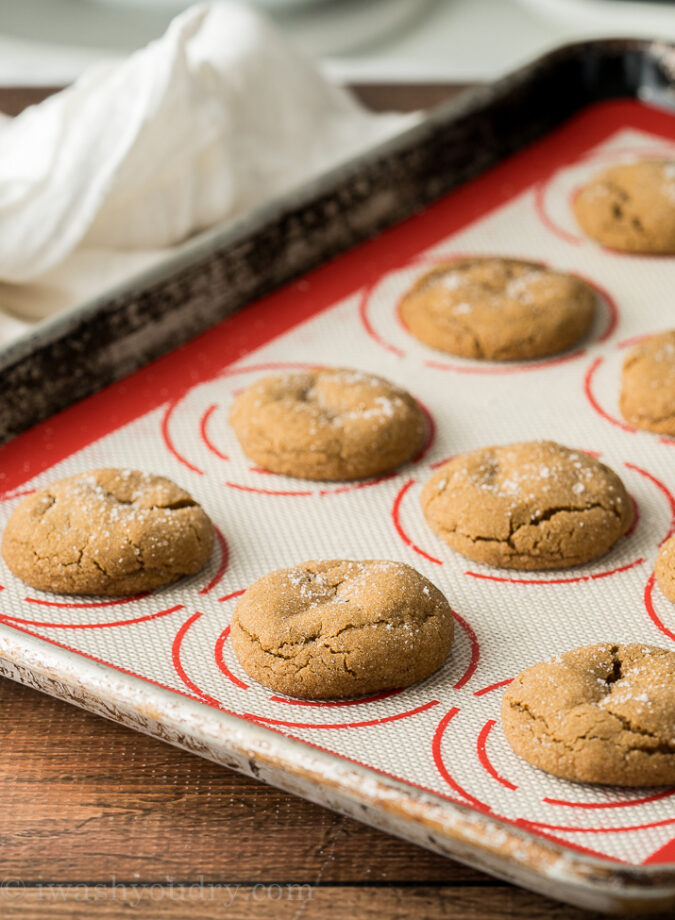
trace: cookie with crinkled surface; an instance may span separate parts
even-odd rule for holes
[[[656,560],[655,569],[655,575],[658,586],[667,599],[675,603],[675,535],[669,538],[661,547]]]
[[[299,698],[326,699],[348,698],[412,685],[439,669],[449,653],[453,638],[453,618],[449,604],[441,592],[419,572],[402,563],[383,560],[330,560],[310,561],[265,575],[248,588],[234,611],[230,635],[233,650],[246,673],[272,690]]]
[[[54,482],[22,500],[7,523],[2,538],[2,555],[10,570],[28,585],[48,592],[78,595],[126,596],[168,584],[184,576],[198,572],[210,557],[214,541],[213,526],[208,516],[186,491],[164,477],[129,469],[98,469]]]
[[[422,276],[404,296],[400,304],[401,318],[410,332],[425,344],[444,352],[469,358],[498,361],[525,360],[553,355],[569,349],[587,334],[591,327],[596,307],[596,295],[590,286],[574,276],[548,269],[539,264],[511,259],[486,257],[446,262]]]
[[[664,254],[675,253],[675,160],[643,160],[637,162],[613,165],[592,178],[576,195],[573,206],[577,221],[587,235],[608,248],[629,252]]]
[[[620,407],[623,417],[636,427],[675,437],[675,329],[648,337],[633,347],[623,362]]]
[[[604,643],[573,650],[522,671],[505,691],[502,707],[502,724],[507,741],[515,752],[533,765],[559,777],[574,781],[632,786],[675,785],[675,652],[637,643],[627,645]]]
[[[255,382],[236,397],[230,409],[229,420],[245,454],[259,466],[276,473],[307,479],[336,481],[362,479],[389,471],[414,457],[421,449],[427,436],[427,424],[420,406],[407,392],[381,377],[354,370],[327,368],[269,376]]]
[[[428,525],[453,549],[473,560],[499,567],[531,570],[564,568],[584,563],[603,555],[630,528],[634,514],[631,501],[620,478],[609,468],[593,457],[550,441],[533,441],[484,448],[452,458],[433,474],[422,489],[421,504]]]

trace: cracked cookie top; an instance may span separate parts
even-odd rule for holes
[[[504,694],[502,708],[503,729],[508,742],[515,752],[533,765],[565,779],[594,783],[640,786],[675,784],[675,652],[636,643],[627,645],[604,643],[573,650],[524,670],[514,680]]]
[[[364,478],[388,471],[408,460],[420,451],[427,435],[426,420],[419,406],[409,394],[383,378],[350,369],[318,369],[270,376],[257,381],[236,397],[230,411],[229,420],[246,455],[261,467],[277,473],[313,480],[351,480]]]
[[[625,419],[637,427],[675,437],[675,329],[647,337],[632,348],[623,363],[620,408]]]
[[[621,251],[649,253],[675,253],[675,160],[644,160],[611,166],[596,176],[578,192],[573,207],[577,221],[586,234],[604,246]]]
[[[550,441],[534,441],[480,449],[451,459],[433,474],[422,489],[421,504],[428,525],[453,549],[474,560],[499,567],[536,570],[564,568],[587,562],[604,554],[630,528],[634,514],[631,501],[620,478],[609,468],[593,457]]]
[[[500,361],[533,359],[559,353],[573,346],[590,330],[595,311],[596,295],[589,286],[576,277],[547,269],[539,264],[502,258],[481,258],[446,262],[422,276],[400,301],[400,314],[409,331],[424,343],[444,352],[470,358]]]
[[[321,699],[348,698],[411,685],[435,672],[445,661],[453,640],[453,614],[443,594],[426,578],[406,564],[387,560],[365,561],[331,560],[306,562],[294,567],[275,571],[253,583],[239,601],[232,618],[231,639],[234,652],[246,672],[262,684],[292,697]]]
[[[667,540],[663,544],[660,549],[656,560],[655,569],[655,573],[657,584],[664,595],[675,604],[675,534]]]
[[[130,469],[97,469],[57,481],[26,497],[16,508],[7,524],[2,537],[2,555],[10,570],[24,582],[41,590],[63,594],[125,596],[162,586],[201,569],[209,558],[213,547],[213,526],[207,515],[188,493],[166,478]]]

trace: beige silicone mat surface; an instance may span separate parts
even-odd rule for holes
[[[593,788],[558,780],[525,764],[511,752],[502,735],[498,713],[504,686],[519,670],[569,648],[599,641],[636,641],[675,648],[675,609],[652,584],[651,573],[659,545],[675,527],[675,441],[634,431],[620,419],[617,404],[620,364],[630,342],[674,325],[675,259],[635,257],[604,251],[579,236],[569,206],[577,186],[606,163],[644,155],[674,154],[674,119],[632,103],[613,103],[588,110],[549,137],[414,218],[225,323],[161,363],[161,372],[141,372],[7,445],[1,459],[6,492],[0,507],[1,527],[24,493],[52,479],[99,466],[131,466],[167,475],[188,489],[207,510],[219,530],[218,549],[202,574],[147,596],[116,601],[50,596],[24,587],[0,562],[0,631],[30,634],[333,752],[437,794],[558,839],[566,846],[630,864],[675,862],[675,790]],[[356,701],[320,704],[281,698],[253,682],[239,667],[228,642],[228,626],[237,598],[253,580],[271,569],[321,557],[400,559],[418,568],[446,594],[457,618],[456,642],[444,669],[414,688]],[[420,486],[445,458],[482,445],[546,437],[597,455],[621,475],[638,509],[637,525],[607,556],[581,568],[551,573],[502,572],[455,555],[428,530],[419,507]],[[345,365],[380,374],[411,390],[428,412],[431,438],[422,456],[390,476],[356,485],[308,483],[259,471],[244,457],[226,421],[232,395],[267,371],[310,364]],[[538,260],[588,279],[598,291],[596,327],[581,347],[557,359],[522,365],[491,365],[444,356],[413,340],[397,318],[397,301],[410,283],[437,260],[467,254],[494,254]]]

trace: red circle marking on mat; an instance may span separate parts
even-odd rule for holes
[[[471,364],[461,365],[439,360],[424,360],[425,366],[434,369],[469,374],[510,374],[542,369],[568,362],[584,355],[588,349],[584,347],[558,356],[552,356],[539,361],[496,363],[485,366],[485,362],[477,361]],[[364,286],[359,305],[359,316],[368,335],[383,348],[399,357],[404,357],[406,352],[384,339],[374,328],[368,317],[368,305],[374,289],[381,279]],[[618,306],[613,296],[602,286],[583,275],[572,273],[594,289],[596,296],[604,302],[609,316],[607,328],[596,341],[604,342],[613,334],[618,322]],[[439,265],[471,258],[480,258],[491,257],[488,253],[466,253],[431,257],[417,256],[392,270],[398,271],[417,266]],[[395,313],[398,323],[410,336],[411,334],[400,316],[400,297],[396,304]],[[507,256],[502,253],[492,257],[521,259],[531,263],[531,259],[520,256]],[[550,263],[537,259],[535,263],[545,268],[550,268]]]
[[[478,665],[480,654],[480,646],[475,632],[466,620],[453,609],[451,611],[453,617],[467,633],[471,647],[471,654],[470,661],[462,677],[453,685],[453,689],[461,689],[472,677]]]
[[[418,463],[427,455],[432,446],[436,436],[436,426],[435,421],[428,407],[418,399],[414,399],[425,417],[427,424],[427,437],[425,442],[418,454],[414,456],[410,462],[414,463]]]
[[[286,726],[295,728],[318,729],[337,729],[369,727],[396,721],[422,713],[439,704],[440,700],[432,700],[413,709],[392,715],[360,722],[325,724],[327,723],[306,723],[281,720],[245,712],[244,717],[252,721],[258,721],[266,724]]]
[[[171,416],[179,404],[195,387],[188,387],[181,395],[168,404],[161,422],[161,435],[167,449],[178,461],[192,471],[202,475],[204,471],[192,463],[178,451],[171,436],[169,427]],[[241,368],[226,369],[205,380],[201,381],[197,386],[212,382],[217,379],[267,370],[275,370],[293,368],[305,369],[318,367],[314,364],[300,363],[268,362],[268,363]],[[211,451],[222,459],[227,460],[227,455],[222,454],[212,443],[208,437],[206,427],[208,419],[218,404],[211,404],[201,418],[199,428],[200,438]]]
[[[222,579],[227,569],[229,558],[229,551],[227,542],[223,534],[220,529],[214,526],[214,531],[219,547],[221,556],[221,560],[217,570],[210,582],[198,592],[201,596],[210,593]]]
[[[492,812],[492,808],[466,791],[451,775],[447,769],[443,760],[441,747],[444,734],[451,720],[460,712],[459,708],[455,707],[448,711],[439,723],[433,737],[432,744],[432,754],[435,765],[439,773],[448,786],[482,812]]]
[[[169,430],[169,426],[171,415],[178,404],[180,400],[173,400],[167,407],[162,417],[161,426],[161,434],[165,445],[171,454],[182,464],[192,471],[202,476],[204,471],[195,466],[182,455],[178,451],[174,445]]]
[[[640,334],[621,341],[617,343],[616,347],[619,349],[625,349],[632,346],[636,345],[650,337],[651,334]]]
[[[0,614],[0,620],[4,622],[19,623],[48,628],[75,629],[89,629],[110,628],[118,626],[126,626],[135,624],[160,618],[178,611],[185,608],[182,603],[170,608],[150,614],[124,620],[99,623],[88,623],[84,624],[49,622],[43,622],[20,618],[5,614]]]
[[[147,591],[133,596],[98,602],[85,602],[81,603],[67,602],[60,602],[26,596],[23,601],[44,606],[68,609],[87,609],[100,608],[127,604],[149,596],[153,592]]]
[[[231,487],[245,489],[249,491],[258,491],[264,494],[286,495],[295,494],[303,496],[317,494],[322,497],[338,494],[342,494],[370,487],[391,479],[397,475],[396,471],[391,471],[370,478],[364,481],[350,482],[344,485],[331,488],[322,488],[316,491],[278,492],[250,487],[238,486],[230,482],[225,484]],[[434,442],[436,434],[436,425],[433,417],[427,406],[419,398],[413,397],[424,416],[427,424],[427,436],[424,444],[418,453],[408,462],[417,464],[427,455]],[[278,475],[271,471],[256,467],[250,467],[252,471],[266,475],[273,476]]]
[[[293,497],[304,496],[311,496],[315,494],[313,491],[301,490],[272,490],[235,483],[227,480],[224,484],[229,487],[237,490],[259,494],[275,496],[289,496]]]
[[[501,775],[494,767],[490,761],[487,754],[486,745],[487,739],[492,729],[496,724],[496,720],[490,719],[485,723],[478,736],[476,744],[476,749],[479,761],[486,772],[494,779],[504,787],[511,790],[517,790],[518,786]]]
[[[338,494],[341,494],[358,490],[372,486],[391,479],[396,476],[396,472],[394,471],[361,482],[351,483],[331,489],[320,489],[317,494],[321,497]]]
[[[414,551],[429,561],[439,565],[443,564],[442,560],[435,558],[427,553],[413,542],[406,534],[400,522],[400,505],[406,493],[416,482],[416,478],[411,478],[402,486],[395,498],[391,511],[391,515],[396,531],[406,545]]]
[[[355,491],[377,485],[395,477],[397,471],[391,471],[367,479],[335,486],[330,488],[326,487],[314,489],[271,489],[239,483],[227,479],[224,483],[226,487],[256,494],[286,497],[298,496],[305,497],[316,495],[323,497]],[[278,362],[244,368],[236,368],[218,376],[227,377],[264,370],[293,368],[300,369],[315,369],[324,365],[300,363],[284,363]],[[425,404],[415,397],[415,400],[427,421],[428,433],[425,443],[418,454],[409,462],[416,463],[423,459],[431,448],[435,439],[436,427],[432,414]],[[211,404],[203,415],[200,427],[202,440],[206,440],[207,446],[209,446],[206,422],[218,404]],[[250,471],[264,476],[273,477],[280,474],[257,466],[250,466]],[[230,459],[221,453],[222,459]],[[173,452],[177,454],[174,447]]]
[[[176,674],[183,684],[190,690],[202,699],[206,703],[218,709],[222,708],[220,703],[214,698],[201,689],[189,678],[182,665],[180,654],[182,642],[187,632],[194,622],[195,622],[203,616],[202,612],[197,611],[188,618],[182,625],[176,634],[172,646],[171,654],[173,666]]]
[[[244,589],[239,589],[216,600],[222,603],[244,594],[247,589],[243,588]]]
[[[482,812],[493,812],[492,808],[465,790],[449,772],[442,757],[442,740],[449,723],[461,710],[455,706],[443,717],[436,730],[432,744],[433,759],[439,773],[452,790],[460,795]],[[559,825],[519,818],[514,820],[514,824],[546,830],[589,833],[611,833],[646,829],[675,823],[675,818],[671,818],[639,825],[623,827],[584,827]],[[477,739],[476,748],[479,760],[484,769],[503,786],[512,790],[520,788],[503,777],[497,772],[488,759],[485,747],[486,740],[497,720],[488,720],[484,725]],[[625,807],[651,802],[675,794],[675,789],[669,789],[631,802],[607,803],[577,803],[545,798],[541,801],[551,804],[594,809]],[[481,695],[511,680],[482,689],[476,695]]]
[[[36,488],[32,488],[19,491],[3,494],[0,498],[0,502],[9,501],[32,494],[34,494],[37,490]]]
[[[643,824],[615,827],[594,827],[566,826],[534,821],[522,818],[516,820],[516,823],[522,826],[539,828],[549,830],[578,833],[597,833],[601,834],[626,832],[642,830],[669,825],[675,823],[675,816],[657,821],[649,822]]]
[[[359,307],[359,317],[366,332],[375,342],[388,351],[398,357],[403,357],[406,352],[388,342],[384,339],[376,332],[369,319],[367,313],[370,297],[374,288],[381,279],[377,279],[364,287],[360,300]]]
[[[220,634],[217,639],[214,651],[216,665],[223,675],[232,683],[241,689],[249,689],[249,685],[240,679],[229,670],[224,660],[224,645],[230,633],[230,624]]]
[[[640,513],[638,504],[633,495],[629,493],[629,497],[633,507],[633,520],[630,527],[623,536],[626,538],[632,536],[636,530],[640,519]]]
[[[643,598],[645,607],[649,617],[657,628],[666,636],[675,642],[675,633],[668,629],[662,621],[657,613],[653,603],[653,590],[655,582],[655,576],[652,572],[645,586]]]
[[[594,574],[567,578],[537,579],[520,579],[491,575],[467,570],[464,574],[475,578],[494,581],[504,583],[508,583],[530,585],[547,585],[573,583],[600,579],[614,575],[628,570],[645,563],[646,559],[642,557],[615,569]]]
[[[273,696],[269,697],[270,701],[292,705],[325,708],[332,708],[358,705],[375,702],[398,695],[403,692],[403,689],[396,689],[385,691],[365,697],[358,698],[350,700],[335,701],[304,700],[287,697]]]
[[[639,429],[612,415],[601,406],[593,392],[593,385],[596,372],[605,361],[605,357],[598,357],[590,365],[584,377],[583,389],[585,397],[593,410],[604,419],[616,427],[628,433],[633,434],[642,433]],[[675,446],[675,439],[667,436],[659,436],[654,432],[650,432],[655,437],[659,437],[659,441],[669,446]],[[639,336],[618,344],[618,349],[642,340],[646,336]],[[645,429],[643,433],[650,433]]]
[[[541,800],[548,804],[585,809],[609,809],[635,806],[649,803],[672,796],[675,792],[675,788],[669,789],[636,799],[616,802],[604,803],[588,803],[556,799],[546,797]]]
[[[635,806],[649,803],[675,795],[675,787],[636,799],[624,801],[604,803],[589,803],[543,797],[542,802],[551,805],[595,810],[600,809],[610,809]],[[498,773],[489,760],[486,750],[486,742],[490,732],[496,723],[493,718],[485,723],[477,740],[477,751],[479,760],[486,771],[507,788],[515,790],[519,787],[507,780]],[[482,696],[492,691],[506,686],[513,682],[513,678],[508,678],[474,692],[474,696]]]
[[[371,703],[397,696],[402,693],[404,689],[393,689],[366,696],[348,700],[329,701],[317,700],[304,700],[296,698],[273,695],[269,697],[269,701],[289,705],[319,708],[340,708]],[[453,610],[451,614],[467,633],[471,644],[471,658],[466,670],[460,679],[453,685],[453,689],[459,689],[467,683],[477,667],[480,653],[478,641],[475,633],[467,621]],[[248,685],[232,674],[224,663],[223,654],[224,645],[229,636],[230,630],[229,625],[219,636],[216,645],[216,662],[227,678],[243,689],[248,689]],[[219,600],[224,601],[231,599],[244,593],[246,589],[242,589]]]
[[[548,212],[546,198],[549,187],[559,174],[579,164],[614,162],[617,158],[628,154],[642,157],[649,156],[649,148],[641,150],[633,147],[622,147],[615,150],[589,151],[576,159],[556,169],[547,177],[537,182],[534,188],[534,202],[535,212],[546,229],[568,244],[577,245],[589,243],[600,245],[580,234],[575,234],[563,228],[551,216]],[[643,255],[649,257],[649,254],[629,253],[600,246],[602,250],[609,253],[639,257]],[[571,214],[573,201],[580,190],[580,186],[573,189],[569,197],[568,204]],[[659,156],[663,157],[667,150],[659,149]]]
[[[303,700],[287,697],[273,696],[269,697],[270,701],[293,705],[328,708],[350,706],[379,701],[399,694],[403,692],[400,688],[375,694],[370,696],[351,700],[339,701],[323,701]],[[230,634],[230,626],[228,625],[219,636],[216,642],[215,653],[216,664],[223,674],[234,684],[242,689],[249,689],[249,685],[245,683],[230,671],[224,660],[224,646]],[[229,598],[243,594],[243,589],[229,596]]]
[[[596,413],[613,425],[628,433],[635,434],[637,429],[611,415],[602,408],[593,393],[592,387],[594,375],[599,367],[603,364],[605,359],[602,357],[597,357],[591,364],[588,369],[584,378],[584,393],[589,403]]]
[[[513,682],[514,678],[510,678],[502,680],[487,686],[474,692],[473,696],[482,696],[494,690],[499,689],[508,685]]]
[[[544,579],[528,578],[516,578],[493,575],[466,570],[464,574],[470,577],[504,583],[533,585],[538,584],[550,585],[574,583],[600,579],[626,571],[644,563],[646,559],[641,557],[622,566],[609,570],[587,575]],[[629,537],[635,532],[640,516],[638,503],[633,496],[629,494],[634,510],[634,518],[630,528],[623,536],[625,538]],[[644,471],[627,463],[625,465],[645,475],[651,479],[652,477]],[[599,457],[601,453],[584,451],[594,456]]]
[[[585,354],[588,349],[582,348],[558,357],[524,364],[510,365],[503,367],[484,367],[456,365],[429,360],[424,362],[425,366],[437,370],[450,371],[458,373],[479,375],[496,374],[504,375],[537,370],[563,364],[575,359]]]
[[[370,487],[391,479],[396,476],[395,470],[363,481],[353,482],[333,488],[323,488],[315,491],[311,490],[272,490],[238,484],[231,481],[224,482],[228,487],[259,494],[282,496],[311,496],[316,495],[323,497],[355,491]],[[251,467],[250,469],[254,472],[276,477],[277,474],[267,470]]]
[[[535,211],[541,222],[549,231],[565,242],[574,245],[581,245],[584,241],[583,237],[572,233],[565,230],[561,227],[549,216],[546,204],[546,195],[549,183],[551,178],[556,175],[559,171],[555,171],[548,180],[539,181],[534,188],[534,201]]]
[[[207,449],[220,459],[226,461],[230,460],[229,456],[221,452],[212,442],[208,434],[208,423],[214,411],[218,408],[218,404],[213,403],[206,409],[201,418],[199,428],[201,438]]]
[[[659,545],[662,545],[669,537],[675,533],[675,498],[668,488],[662,481],[646,470],[630,462],[626,461],[623,465],[643,476],[660,490],[668,502],[671,514],[671,523],[667,534],[661,541]]]
[[[441,467],[458,455],[450,455],[442,459],[429,464],[429,468],[432,470],[435,470]]]
[[[403,689],[394,689],[358,699],[341,701],[312,701],[281,697],[276,695],[269,697],[269,701],[292,705],[327,708],[343,707],[370,703],[396,696],[402,693]],[[230,671],[225,663],[223,654],[224,646],[230,634],[230,625],[219,636],[216,642],[215,653],[216,664],[226,678],[241,689],[249,689],[250,685],[246,684]],[[324,727],[335,728],[350,727],[351,723],[343,723],[325,726],[321,724],[312,723],[308,724],[273,720],[267,717],[245,714],[246,718],[258,719],[281,725],[287,725],[293,727]],[[246,589],[240,589],[218,600],[224,602],[244,594]],[[372,723],[377,725],[381,721],[391,721],[409,714],[415,714],[411,712],[387,717],[381,720],[376,720]],[[422,711],[435,703],[425,705],[416,711]]]

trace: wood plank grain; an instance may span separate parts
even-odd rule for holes
[[[138,872],[146,880],[163,882],[168,877],[249,881],[342,882],[405,881],[464,882],[485,878],[480,873],[194,756],[80,710],[8,680],[0,678],[0,784],[3,800],[0,834],[1,872],[28,883],[48,879],[108,882],[112,876],[132,880]]]
[[[94,910],[98,919],[121,920],[135,911],[138,916],[150,916],[155,920],[181,920],[189,915],[190,920],[211,920],[215,917],[225,917],[229,920],[343,920],[348,917],[364,920],[406,920],[410,918],[480,920],[598,920],[605,915],[553,903],[537,895],[502,886],[428,887],[415,886],[311,887],[275,885],[245,886],[197,885],[98,887],[82,885],[72,887],[46,886],[41,889],[5,889],[0,892],[0,913],[6,917],[10,911],[12,920],[52,920],[56,916],[89,920]]]

